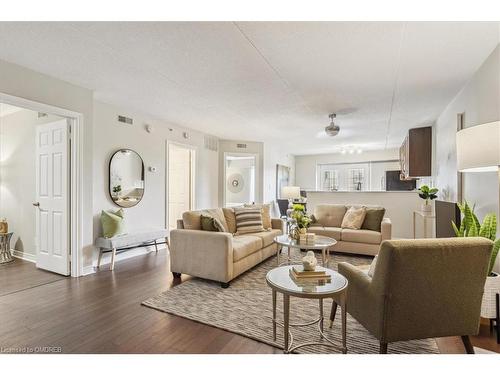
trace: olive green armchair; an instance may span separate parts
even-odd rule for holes
[[[474,353],[468,335],[477,335],[479,328],[481,303],[493,242],[483,238],[447,238],[443,239],[392,240],[382,242],[372,279],[359,268],[347,263],[339,263],[338,271],[348,279],[347,312],[352,316],[380,341],[380,353],[387,353],[387,343],[407,340],[453,336],[461,336],[467,353]],[[330,319],[333,324],[337,306],[334,302]]]

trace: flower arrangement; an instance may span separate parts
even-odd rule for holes
[[[301,229],[307,229],[313,220],[306,214],[304,205],[300,204],[294,204],[292,208],[293,210],[290,217],[296,221],[296,225]]]

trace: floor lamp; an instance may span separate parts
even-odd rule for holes
[[[500,120],[463,129],[457,132],[456,138],[457,160],[457,170],[465,173],[470,172],[497,172],[500,186]],[[500,187],[499,189],[499,207],[500,205]]]

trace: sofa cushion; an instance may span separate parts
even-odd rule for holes
[[[341,234],[342,230],[341,228],[331,227],[312,226],[308,228],[308,232],[332,238],[338,241],[341,240]]]
[[[205,214],[201,214],[201,229],[205,231],[222,232],[226,232],[224,227],[220,221],[219,220],[219,219],[213,217]]]
[[[233,262],[239,261],[249,255],[254,253],[262,248],[262,241],[259,237],[248,235],[237,236],[233,237],[232,241],[233,245]]]
[[[354,207],[350,207],[347,211],[342,221],[341,228],[356,229],[361,229],[364,219],[366,215],[366,207],[362,207],[358,208]]]
[[[198,230],[201,230],[201,212],[199,211],[187,211],[182,214],[183,226],[184,224],[184,229]]]
[[[254,207],[256,208],[234,208],[236,220],[237,235],[260,232],[264,230],[262,220],[262,212],[261,208]]]
[[[271,209],[271,205],[269,204],[252,204],[254,205],[249,204],[245,204],[244,207],[254,208],[260,208],[262,211],[262,222],[264,229],[271,229],[272,227],[270,211]]]
[[[244,236],[254,236],[260,238],[262,243],[261,246],[262,248],[266,247],[270,245],[274,242],[274,238],[282,234],[282,231],[278,229],[272,229],[272,230],[256,233],[252,233]]]
[[[233,208],[222,208],[224,217],[225,217],[226,223],[228,228],[228,232],[232,233],[236,233],[236,221],[235,214]]]
[[[224,232],[229,232],[228,226],[226,222],[226,221],[222,208],[216,208],[212,209],[205,209],[200,212],[214,218],[218,220],[222,225],[224,229]]]
[[[326,227],[341,227],[341,224],[346,211],[346,206],[337,204],[320,204],[315,207],[314,215],[316,222]]]
[[[374,244],[381,244],[381,233],[379,232],[368,230],[358,229],[360,230],[352,229],[342,229],[341,238],[342,241],[359,243]]]
[[[362,225],[361,229],[371,230],[381,232],[381,223],[384,217],[385,213],[385,208],[381,207],[366,207],[366,215]]]

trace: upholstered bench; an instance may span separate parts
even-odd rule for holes
[[[154,245],[157,252],[158,250],[158,244],[166,244],[168,247],[168,230],[164,229],[153,229],[119,235],[111,238],[100,237],[96,239],[95,246],[99,249],[99,253],[97,265],[98,269],[100,267],[101,259],[103,253],[112,252],[110,270],[113,270],[115,261],[116,253],[139,247]],[[166,240],[163,242],[157,242],[162,239]]]

